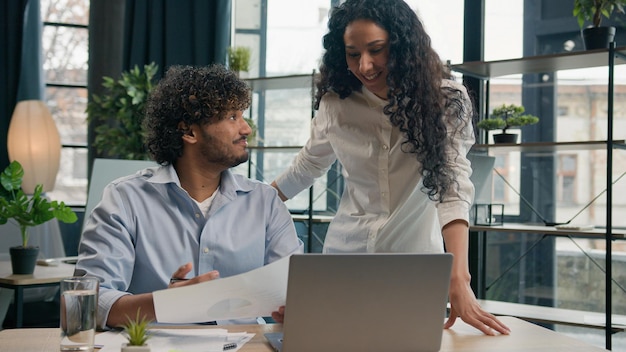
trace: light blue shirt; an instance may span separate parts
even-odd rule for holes
[[[220,186],[206,216],[202,213],[197,204],[180,185],[175,169],[171,165],[144,169],[136,174],[115,180],[104,189],[101,202],[95,207],[84,229],[79,247],[79,261],[75,267],[101,279],[99,296],[98,321],[99,327],[105,327],[110,308],[122,295],[146,293],[167,288],[172,274],[182,265],[188,262],[193,263],[193,269],[188,278],[213,270],[218,270],[221,278],[243,273],[262,266],[289,255],[303,252],[303,244],[297,237],[290,213],[271,186],[228,171],[223,171]]]

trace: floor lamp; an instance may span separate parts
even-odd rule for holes
[[[49,110],[43,101],[37,100],[26,100],[18,102],[13,113],[8,131],[7,146],[10,161],[18,160],[24,169],[22,188],[26,194],[33,194],[37,184],[43,184],[43,192],[51,191],[54,187],[60,163],[60,155],[61,147],[59,133]]]

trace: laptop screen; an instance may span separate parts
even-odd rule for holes
[[[291,256],[290,262],[285,317],[283,328],[282,352],[331,351],[438,351],[441,344],[452,258],[451,254],[302,254]],[[276,342],[281,338],[272,337]]]

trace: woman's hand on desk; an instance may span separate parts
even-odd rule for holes
[[[282,306],[278,308],[278,311],[274,311],[271,315],[274,320],[278,323],[283,323],[284,319],[285,306]]]
[[[496,332],[506,335],[510,334],[510,329],[496,318],[495,316],[483,310],[477,301],[474,294],[469,285],[461,280],[457,282],[452,280],[450,290],[450,315],[444,326],[445,329],[451,328],[455,322],[458,316],[466,323],[481,331],[487,335],[496,335]]]
[[[219,278],[219,271],[215,270],[202,274],[190,279],[185,278],[187,274],[191,271],[193,267],[191,263],[186,263],[177,269],[172,275],[168,286],[169,288],[185,286],[195,284],[212,280]]]

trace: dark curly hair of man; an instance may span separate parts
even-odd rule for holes
[[[246,110],[250,105],[251,99],[250,90],[247,84],[238,78],[235,73],[218,64],[203,67],[183,66],[173,66],[169,68],[164,78],[160,80],[151,92],[147,102],[144,124],[146,132],[146,145],[155,162],[163,165],[172,164],[182,155],[183,145],[182,137],[188,127],[194,124],[202,125],[214,123],[226,117],[228,112]]]
[[[463,119],[464,108],[461,92],[456,89],[442,86],[442,80],[453,78],[432,47],[430,38],[421,22],[413,10],[402,0],[348,0],[332,10],[328,25],[328,32],[323,38],[324,53],[320,70],[314,107],[318,109],[322,97],[329,91],[336,92],[342,100],[347,97],[354,91],[361,89],[362,84],[348,69],[343,35],[347,26],[355,20],[370,20],[388,32],[389,40],[389,56],[387,67],[388,104],[383,108],[391,122],[403,132],[406,138],[403,147],[404,152],[414,153],[422,166],[424,192],[433,200],[442,201],[446,194],[456,182],[452,169],[453,160],[448,160],[446,149],[451,143],[447,129],[443,117],[446,110],[451,118],[458,119],[450,125],[460,127],[469,122]]]

